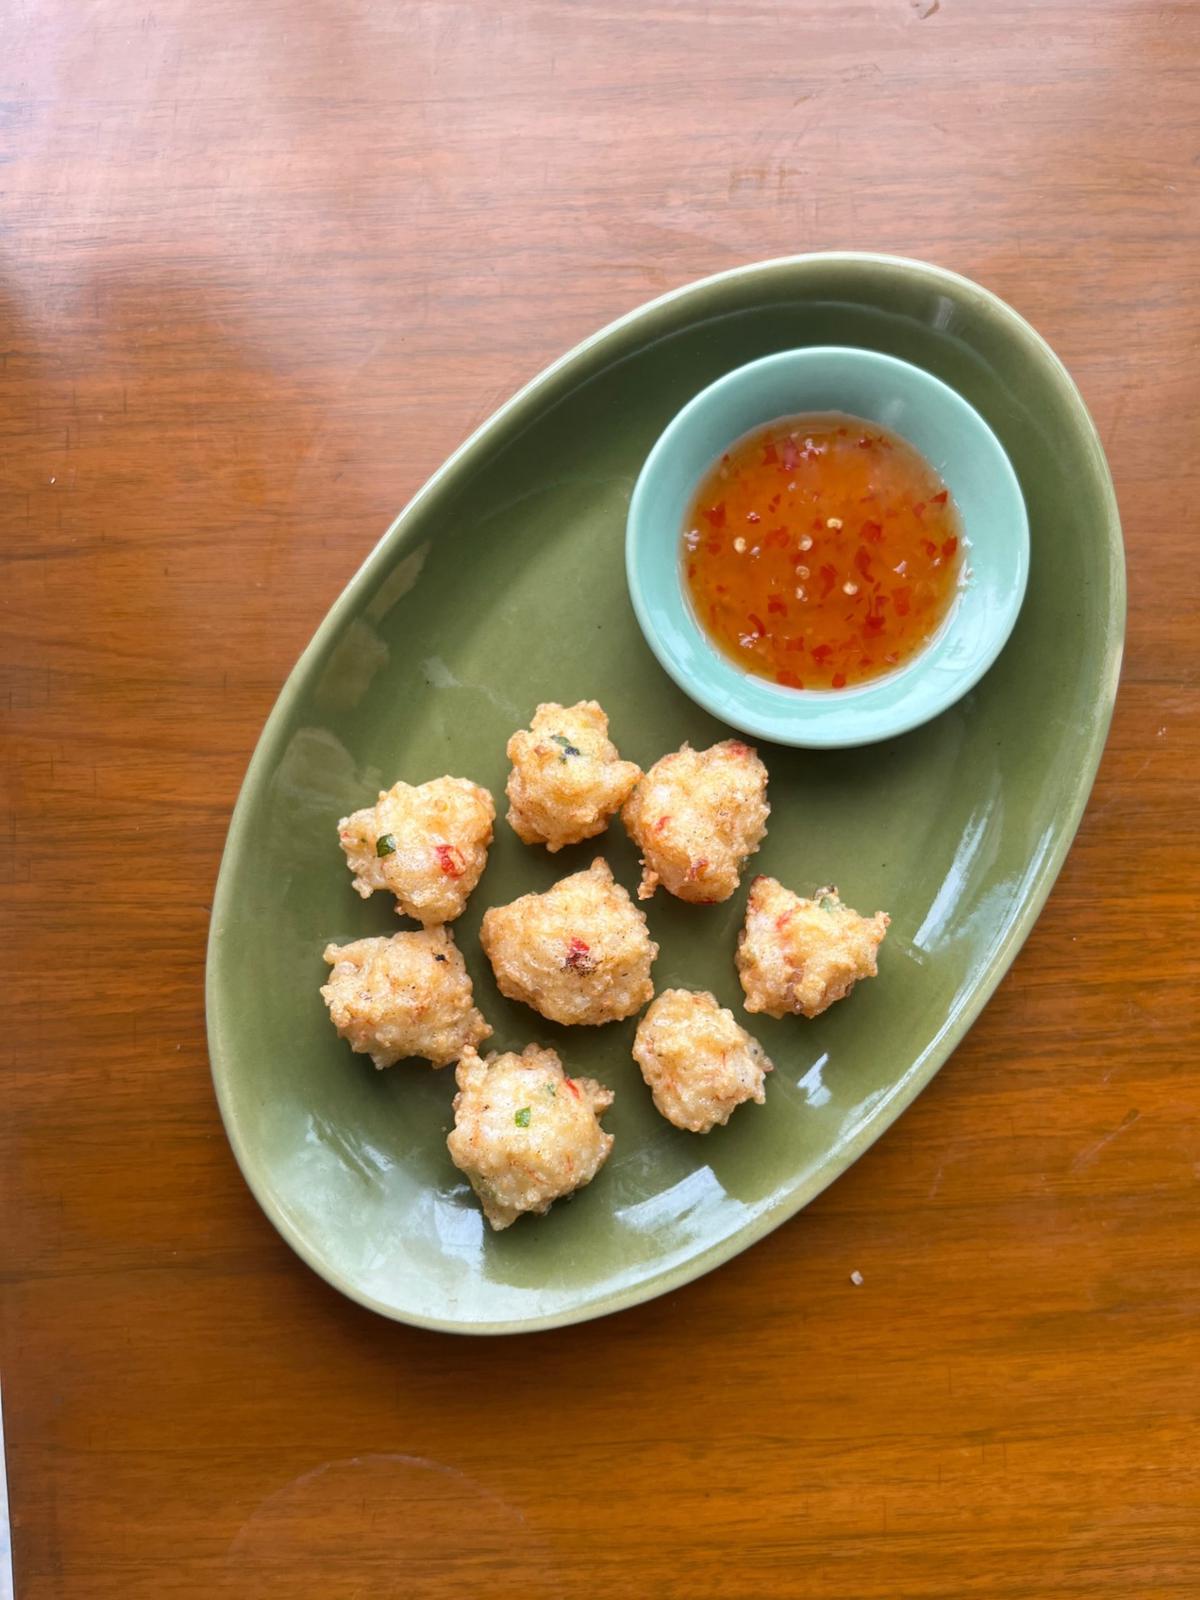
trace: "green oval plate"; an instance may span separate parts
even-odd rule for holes
[[[421,489],[338,599],[286,683],[252,760],[230,829],[214,905],[208,964],[209,1044],[220,1107],[238,1163],[267,1214],[298,1254],[338,1289],[384,1314],[419,1325],[481,1334],[554,1326],[612,1311],[676,1287],[745,1248],[805,1205],[874,1141],[931,1078],[976,1017],[1029,931],[1069,847],[1095,773],[1116,693],[1125,609],[1122,546],[1112,486],[1095,429],[1066,371],[1038,335],[1002,302],[965,279],[913,261],[841,253],[760,263],[702,281],[645,306],[580,345],[503,406]],[[814,752],[759,745],[772,775],[770,834],[752,866],[802,890],[835,881],[852,906],[893,915],[878,977],[817,1021],[746,1019],[776,1063],[763,1108],[751,1105],[704,1139],[676,1131],[656,1114],[629,1053],[635,1023],[566,1031],[499,997],[475,939],[483,909],[548,884],[603,851],[627,887],[637,881],[636,855],[621,830],[556,857],[522,846],[502,819],[484,880],[456,928],[499,1049],[552,1043],[574,1073],[596,1076],[616,1089],[614,1154],[592,1185],[548,1214],[492,1236],[446,1150],[454,1075],[406,1065],[379,1074],[335,1037],[318,994],[324,943],[400,927],[387,901],[354,896],[336,839],[335,821],[401,775],[415,783],[450,771],[489,785],[503,814],[506,739],[541,700],[600,699],[623,754],[645,765],[686,739],[703,746],[728,733],[666,678],[641,638],[626,592],[622,544],[630,491],[649,448],[681,405],[725,371],[777,350],[818,343],[862,345],[922,366],[957,389],[989,422],[1019,474],[1033,541],[1028,596],[1008,648],[972,692],[938,719],[901,739],[859,750]],[[660,895],[649,905],[657,986],[709,987],[741,1014],[732,954],[746,887],[726,905],[695,909]]]

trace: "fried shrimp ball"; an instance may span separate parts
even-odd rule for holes
[[[493,835],[494,805],[490,792],[466,779],[445,776],[414,787],[399,781],[389,790],[380,792],[378,802],[339,821],[339,839],[354,877],[354,887],[363,898],[380,889],[395,895],[397,910],[428,927],[457,919],[483,872]]]
[[[544,1214],[555,1200],[589,1183],[608,1157],[614,1137],[602,1129],[598,1118],[613,1104],[613,1092],[592,1080],[567,1078],[556,1051],[531,1044],[521,1053],[490,1054],[485,1061],[472,1049],[466,1050],[455,1071],[459,1091],[453,1102],[455,1126],[446,1140],[453,1163],[467,1176],[493,1229],[503,1230],[525,1212]]]
[[[741,867],[764,837],[770,808],[766,800],[767,770],[755,752],[741,741],[727,740],[699,752],[686,744],[678,751],[664,756],[650,769],[623,808],[622,817],[629,834],[642,852],[643,872],[638,899],[650,898],[660,883],[675,896],[692,903],[714,903],[728,899],[738,886]]]
[[[726,1123],[735,1109],[748,1099],[763,1104],[765,1075],[773,1066],[760,1045],[739,1025],[730,1010],[721,1008],[712,993],[673,989],[660,994],[640,1021],[632,1051],[659,1112],[676,1127],[700,1134]]]
[[[544,844],[551,853],[604,832],[610,816],[620,808],[642,774],[636,764],[621,760],[617,749],[608,737],[608,718],[597,701],[584,701],[567,708],[553,702],[538,705],[529,729],[513,733],[506,750],[512,767],[506,790],[510,803],[508,821],[525,844]]]
[[[338,1033],[349,1042],[354,1051],[370,1055],[376,1067],[383,1069],[406,1057],[423,1057],[436,1067],[444,1067],[491,1035],[492,1030],[473,1003],[472,983],[450,930],[441,927],[383,937],[365,938],[343,946],[328,944],[323,957],[332,967],[328,982],[320,989]]]
[[[869,919],[842,904],[835,887],[824,888],[808,900],[784,888],[775,878],[761,876],[753,880],[744,927],[739,934],[736,962],[748,1009],[780,1018],[792,1012],[812,1019],[849,993],[858,979],[877,975],[877,952],[891,920],[882,910]]]
[[[567,876],[543,894],[528,894],[505,906],[489,909],[483,918],[479,937],[502,994],[531,1006],[546,1018],[564,1024],[601,1024],[631,1016],[653,997],[650,968],[659,948],[649,937],[645,918],[602,858],[596,858],[589,869]]]

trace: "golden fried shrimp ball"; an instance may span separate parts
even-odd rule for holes
[[[489,909],[481,920],[480,939],[502,994],[531,1006],[546,1018],[564,1024],[601,1024],[631,1016],[654,996],[650,968],[659,948],[649,937],[645,918],[602,858],[596,858],[589,869],[567,876],[543,894],[528,894],[505,906]]]
[[[469,780],[447,776],[415,786],[400,782],[380,794],[376,805],[358,811],[339,821],[339,838],[354,876],[354,887],[364,899],[377,889],[395,894],[397,910],[429,927],[456,919],[484,870],[496,812],[490,792]]]
[[[358,1052],[369,1054],[377,1068],[385,1068],[406,1057],[421,1057],[442,1068],[491,1035],[492,1030],[473,1003],[472,984],[462,956],[448,928],[440,927],[382,937],[365,938],[343,946],[328,944],[323,956],[333,969],[321,992],[338,1033]]]
[[[765,1075],[773,1065],[760,1046],[711,993],[674,989],[661,992],[640,1021],[632,1052],[659,1112],[676,1127],[701,1134],[726,1123],[735,1109],[748,1099],[763,1104]]]
[[[752,883],[744,926],[739,934],[736,961],[748,1012],[764,1012],[778,1019],[792,1012],[812,1019],[849,993],[858,979],[877,975],[876,953],[891,920],[886,912],[867,919],[842,903],[835,887],[823,888],[811,899],[801,898],[770,877],[759,876]]]
[[[545,844],[551,853],[601,833],[642,775],[638,765],[620,759],[617,748],[608,737],[608,718],[597,701],[584,701],[567,708],[555,703],[540,704],[528,729],[513,733],[506,750],[512,767],[506,791],[511,803],[507,819],[523,843]]]
[[[621,816],[629,833],[641,852],[644,869],[638,899],[650,898],[659,884],[684,901],[706,904],[727,900],[737,888],[742,866],[764,837],[770,808],[766,800],[767,771],[755,751],[740,741],[726,740],[700,752],[687,745],[661,758],[646,774],[625,805]]]
[[[592,1080],[567,1078],[556,1051],[531,1044],[521,1053],[490,1054],[485,1061],[472,1049],[466,1050],[456,1069],[455,1126],[446,1140],[452,1161],[468,1178],[493,1229],[503,1230],[524,1213],[546,1213],[553,1201],[589,1183],[608,1157],[614,1137],[602,1129],[598,1118],[613,1104],[613,1092]]]

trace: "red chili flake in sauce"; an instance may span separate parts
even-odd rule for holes
[[[591,957],[589,944],[574,936],[569,942],[567,955],[564,962],[564,967],[570,970],[580,972],[591,972],[594,968],[594,962]]]
[[[464,857],[458,848],[449,844],[443,843],[434,846],[434,852],[437,857],[441,871],[447,876],[453,878],[461,877],[466,869]]]
[[[826,689],[852,685],[884,674],[922,649],[955,600],[963,556],[960,524],[952,496],[929,464],[903,440],[875,426],[816,415],[778,420],[735,443],[697,486],[682,535],[694,534],[679,569],[697,615],[717,646],[745,671],[792,688],[801,686],[794,668],[805,659],[804,687]],[[752,554],[736,552],[728,535],[699,540],[692,530],[753,525],[756,516],[767,526]],[[877,501],[872,517],[859,508]]]
[[[564,1081],[565,1085],[577,1099],[580,1098],[580,1092],[575,1080],[565,1076]]]

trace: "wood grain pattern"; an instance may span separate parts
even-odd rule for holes
[[[3,1363],[18,1594],[25,1600],[514,1595],[936,1600],[1200,1594],[1200,1241],[1195,898],[1200,872],[1195,420],[1200,409],[1200,11],[1188,0],[868,0],[801,4],[520,0],[14,0],[0,53],[0,555],[5,1047],[0,1142]],[[478,1344],[391,1326],[341,1299],[292,1258],[244,1189],[220,1130],[207,1072],[201,991],[207,912],[229,812],[265,713],[309,632],[398,507],[457,442],[518,384],[594,327],[661,290],[746,259],[841,245],[919,254],[977,277],[1026,313],[1074,371],[1110,451],[1131,563],[1129,652],[1111,741],[1079,840],[1034,935],[964,1047],[893,1131],[810,1209],[714,1276],[615,1319],[550,1335]]]

